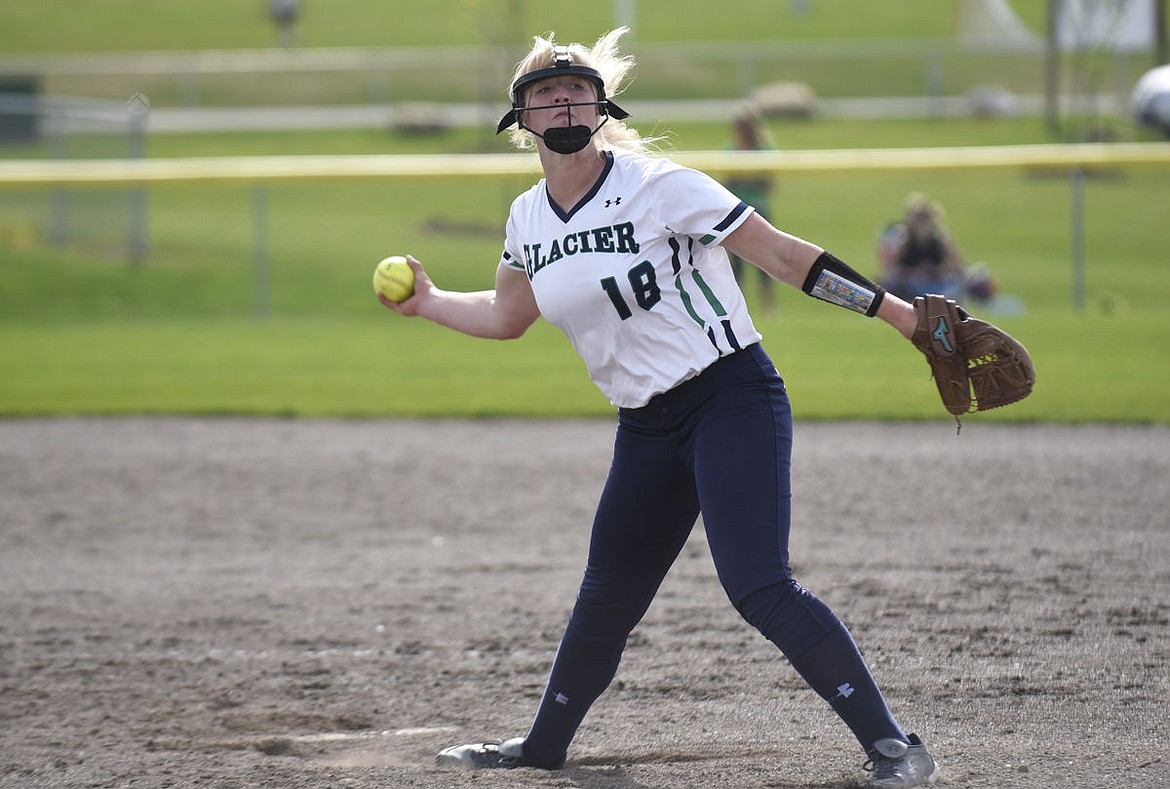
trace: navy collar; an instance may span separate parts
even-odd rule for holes
[[[614,165],[614,154],[609,150],[603,152],[605,156],[605,162],[603,169],[590,189],[570,210],[564,212],[548,192],[547,180],[545,186],[546,199],[551,209],[563,222],[567,222],[582,208],[595,197],[607,178]]]

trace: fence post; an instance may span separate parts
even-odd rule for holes
[[[268,235],[268,186],[262,183],[254,185],[252,193],[252,218],[253,240],[252,248],[253,292],[253,312],[256,319],[265,319],[269,313],[269,258]]]
[[[149,247],[149,217],[148,194],[145,187],[139,186],[132,189],[130,194],[131,210],[128,250],[131,266],[139,266],[147,261]],[[142,94],[135,94],[128,103],[129,131],[130,141],[128,154],[131,159],[145,159],[147,155],[147,141],[148,115],[150,108],[149,98]]]
[[[1071,211],[1073,304],[1075,309],[1083,311],[1085,304],[1084,215],[1084,186],[1085,176],[1083,167],[1077,166],[1071,170]]]

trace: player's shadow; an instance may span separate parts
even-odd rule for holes
[[[582,766],[568,765],[559,772],[559,777],[567,778],[573,785],[582,789],[668,789],[667,785],[653,786],[640,782],[628,776],[624,768],[620,766]]]
[[[674,785],[667,780],[650,784],[635,779],[629,776],[623,763],[627,765],[632,762],[629,754],[620,757],[614,756],[588,756],[570,760],[557,774],[560,778],[566,779],[579,789],[674,789]],[[703,756],[660,753],[647,753],[632,757],[632,761],[638,764],[656,763],[660,764],[699,761],[705,760]],[[858,789],[859,783],[851,778],[841,781],[812,784],[796,783],[770,783],[767,785],[781,789]]]

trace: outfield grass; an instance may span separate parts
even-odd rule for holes
[[[388,254],[410,252],[422,258],[440,285],[456,289],[490,288],[509,202],[530,180],[512,177],[494,180],[418,179],[271,184],[261,193],[249,185],[169,186],[149,190],[151,258],[135,268],[102,242],[62,248],[48,242],[49,191],[0,191],[0,414],[230,413],[324,416],[395,415],[588,415],[612,413],[562,336],[543,322],[515,343],[475,340],[388,313],[371,298],[368,281],[375,261]],[[1164,218],[1170,167],[1094,171],[1085,184],[1085,308],[1074,308],[1070,178],[1015,170],[783,175],[777,198],[776,223],[828,247],[867,273],[876,273],[875,236],[910,190],[925,190],[945,204],[955,236],[972,261],[985,261],[1025,311],[991,316],[1021,338],[1036,355],[1040,381],[1032,399],[978,419],[1170,422],[1169,277],[1164,266],[1170,231]],[[779,316],[758,318],[766,343],[787,378],[799,418],[946,419],[920,356],[893,331],[785,290]],[[106,0],[97,14],[88,0],[64,0],[51,4],[18,0],[0,5],[0,50],[9,53],[268,47],[274,43],[259,3],[213,0],[143,4],[137,0]],[[427,5],[428,13],[402,13],[403,3],[350,0],[339,4],[306,3],[305,44],[337,47],[514,43],[551,28],[563,39],[590,40],[613,23],[611,4],[582,4],[567,11],[557,4],[446,0]],[[951,3],[813,1],[811,14],[799,16],[778,0],[751,0],[718,6],[671,0],[639,0],[634,43],[689,42],[945,37],[951,32]],[[373,130],[318,133],[166,135],[149,140],[155,157],[285,154],[443,153],[504,150],[490,129],[411,137]],[[1053,142],[1039,118],[985,120],[773,122],[778,144],[791,149],[984,145]],[[678,123],[662,129],[642,120],[639,129],[680,150],[721,147],[726,131],[722,124]],[[95,222],[124,230],[126,195],[87,192]],[[875,77],[848,63],[825,63],[818,77],[841,91]],[[1013,4],[1033,30],[1043,29],[1043,2]],[[265,258],[258,258],[254,204],[266,201]],[[7,146],[2,156],[43,156],[37,146]],[[1013,65],[1005,59],[1002,72],[968,75],[1010,81]],[[914,81],[919,75],[891,76],[896,64],[883,64],[880,79]]]
[[[475,69],[441,58],[422,65],[405,63],[353,65],[343,72],[332,69],[242,73],[194,66],[190,60],[121,72],[93,65],[58,66],[42,79],[42,89],[51,93],[124,101],[136,94],[148,96],[153,105],[328,104],[410,101],[501,101],[507,75],[534,35],[554,32],[558,40],[590,42],[620,21],[634,26],[623,45],[640,59],[639,77],[627,95],[636,98],[738,97],[754,86],[778,80],[806,81],[820,96],[961,94],[978,85],[995,84],[1026,95],[1043,91],[1044,62],[1042,56],[948,45],[956,29],[955,4],[900,0],[866,3],[851,0],[814,0],[802,10],[782,0],[738,0],[720,5],[694,0],[637,0],[633,19],[615,19],[615,4],[531,2],[508,0],[437,0],[422,7],[404,0],[347,0],[327,3],[305,0],[299,50],[394,48],[399,54],[434,47],[474,48],[482,55]],[[0,57],[50,53],[93,54],[147,51],[278,50],[277,38],[264,13],[264,0],[172,0],[144,3],[139,0],[56,0],[52,3],[8,0],[0,9]],[[1148,55],[1094,61],[1092,77],[1105,90],[1150,66]],[[1015,2],[1020,18],[1042,39],[1046,23],[1044,2]]]
[[[4,328],[0,352],[6,375],[0,380],[0,415],[163,413],[301,416],[579,416],[610,414],[612,409],[587,380],[582,365],[556,330],[540,322],[521,340],[505,343],[466,338],[421,322],[368,314],[347,319],[277,318],[264,321],[155,319]],[[1169,380],[1166,352],[1151,337],[1165,338],[1166,318],[1152,312],[1116,314],[1055,308],[999,322],[1029,345],[1037,364],[1039,385],[1028,401],[972,419],[1023,421],[1165,423]],[[789,298],[780,317],[759,319],[765,342],[789,384],[797,415],[803,419],[948,420],[940,409],[926,366],[916,352],[887,328],[817,305],[809,306]]]
[[[271,47],[276,41],[264,11],[266,0],[175,0],[145,3],[140,0],[102,0],[98,9],[92,0],[8,0],[0,6],[0,52],[181,50]],[[606,2],[568,4],[549,2],[516,3],[511,0],[431,0],[423,6],[403,0],[304,0],[301,29],[306,47],[433,46],[527,41],[533,33],[555,30],[564,39],[591,40],[614,25],[614,4]],[[733,0],[716,5],[704,0],[637,0],[634,27],[638,40],[652,42],[944,37],[952,33],[952,4],[903,0],[864,3],[853,0],[812,0],[807,13],[795,12],[785,0]],[[1043,30],[1045,2],[1038,0],[1013,3],[1022,19],[1038,31]]]
[[[152,256],[141,268],[83,250],[58,250],[35,232],[13,232],[12,211],[0,217],[0,364],[0,415],[11,416],[64,413],[233,413],[299,415],[591,415],[611,412],[561,335],[542,322],[520,341],[501,343],[465,338],[428,324],[392,316],[373,301],[368,280],[374,263],[387,253],[412,252],[424,260],[441,286],[462,289],[490,288],[508,204],[528,178],[464,181],[454,179],[295,183],[269,186],[269,267],[265,318],[254,318],[252,188],[238,185],[160,187],[150,190]],[[1163,215],[1170,168],[1133,168],[1092,174],[1086,181],[1086,308],[1073,309],[1069,177],[1013,171],[785,175],[779,186],[776,221],[787,229],[822,243],[867,272],[875,272],[874,237],[910,189],[923,189],[944,202],[956,237],[972,260],[984,260],[1025,308],[1024,314],[991,316],[1023,340],[1036,356],[1040,384],[1030,400],[978,419],[1170,422],[1170,317],[1164,307],[1170,297],[1164,254],[1170,234]],[[946,419],[918,353],[888,329],[785,289],[779,317],[759,318],[766,344],[787,376],[800,418]],[[1043,141],[1037,121],[784,123],[773,128],[779,141],[794,148],[855,146],[861,138],[881,145]],[[159,138],[152,143],[156,155],[224,153],[354,153],[475,147],[476,136],[406,141],[383,133]],[[680,148],[710,148],[722,140],[719,126],[682,124],[673,141]],[[46,195],[19,192],[23,207]]]

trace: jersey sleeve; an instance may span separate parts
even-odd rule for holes
[[[504,248],[501,253],[500,264],[514,270],[524,272],[525,268],[523,259],[513,252],[506,241]]]
[[[501,253],[500,264],[521,272],[525,272],[525,262],[523,256],[523,251],[515,240],[517,236],[514,217],[511,212],[505,226],[505,236],[503,249]],[[513,205],[513,213],[515,210],[515,205]]]
[[[656,203],[664,226],[671,232],[692,237],[705,246],[719,244],[748,218],[754,209],[709,175],[689,168],[677,167],[663,172],[655,181]]]

